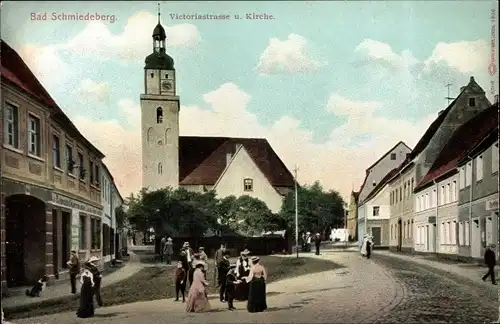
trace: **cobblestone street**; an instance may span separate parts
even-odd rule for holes
[[[479,278],[462,278],[428,266],[390,256],[390,254],[374,254],[374,258],[370,260],[362,259],[357,252],[326,251],[320,256],[310,256],[328,259],[344,265],[343,269],[325,272],[279,281],[268,285],[268,312],[251,314],[246,311],[244,303],[236,303],[237,310],[233,312],[225,310],[225,304],[219,303],[215,295],[211,300],[213,311],[203,314],[188,314],[184,312],[184,304],[168,300],[161,300],[109,307],[97,309],[95,318],[91,320],[77,319],[74,312],[13,321],[20,324],[37,323],[63,324],[82,323],[139,323],[143,324],[164,323],[347,323],[355,322],[360,323],[477,323],[492,322],[498,318],[496,287],[484,284]]]

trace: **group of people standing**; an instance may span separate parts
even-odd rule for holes
[[[368,259],[370,258],[373,248],[373,238],[371,235],[365,234],[361,245],[361,249],[360,251],[362,256],[366,257]]]
[[[236,264],[232,265],[229,260],[230,254],[223,243],[215,254],[214,281],[218,283],[220,301],[227,304],[229,310],[234,310],[234,300],[243,301],[247,301],[247,310],[250,312],[261,312],[267,309],[266,294],[266,282],[267,274],[265,269],[260,263],[260,258],[255,256],[249,259],[250,252],[246,249],[241,252]],[[207,288],[210,284],[207,280],[208,257],[201,246],[196,254],[190,246],[189,242],[185,242],[181,250],[177,267],[175,273],[176,301],[179,301],[179,294],[182,294],[182,300],[186,302],[186,312],[204,312],[210,310],[211,306],[208,300]],[[185,297],[186,283],[189,283],[189,290],[187,300]]]
[[[76,286],[76,282],[78,275],[80,278],[81,286],[79,307],[77,311],[77,317],[83,318],[94,317],[94,296],[99,307],[103,307],[103,302],[101,296],[101,289],[102,275],[98,268],[98,264],[99,258],[92,256],[84,263],[84,267],[80,270],[80,264],[79,259],[75,250],[71,251],[70,259],[67,263],[69,268],[71,289],[72,294],[77,294]]]
[[[311,232],[307,232],[302,234],[302,251],[307,252],[311,252],[311,246],[314,241],[315,247],[316,249],[315,254],[318,255],[320,254],[320,248],[322,240],[320,232],[315,234],[316,235],[312,235]]]

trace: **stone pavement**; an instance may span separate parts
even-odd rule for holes
[[[33,298],[23,295],[19,295],[10,297],[2,298],[2,308],[7,309],[11,307],[34,305],[44,300],[57,299],[62,297],[71,296],[70,289],[70,284],[68,279],[67,283],[59,283],[47,287],[43,293],[42,296]],[[122,267],[111,273],[103,276],[102,285],[103,287],[125,279],[136,273],[145,266],[140,263],[136,255],[130,252],[130,256],[129,261],[122,266]],[[80,291],[80,283],[77,279],[77,291]]]
[[[78,319],[74,312],[50,315],[13,321],[20,324],[37,323],[65,324],[80,323],[137,323],[146,324],[169,323],[291,323],[344,323],[348,322],[371,323],[402,302],[404,295],[404,288],[382,267],[353,253],[327,252],[320,256],[307,255],[311,257],[328,259],[343,265],[344,268],[287,279],[269,284],[267,288],[268,294],[268,312],[250,314],[245,310],[246,304],[238,301],[235,305],[238,309],[233,312],[226,310],[227,305],[219,302],[215,296],[211,296],[212,311],[201,314],[185,313],[185,304],[168,299],[99,308],[94,319]],[[281,256],[285,258],[295,256]]]

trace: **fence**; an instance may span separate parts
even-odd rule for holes
[[[279,253],[291,253],[291,241],[287,237],[277,236],[253,237],[231,236],[222,237],[216,236],[211,237],[172,237],[174,256],[176,256],[183,246],[184,242],[189,242],[192,249],[197,251],[199,247],[204,247],[205,252],[209,257],[213,257],[215,253],[222,243],[226,244],[227,249],[229,250],[232,256],[236,256],[245,249],[248,249],[252,255],[267,255]],[[161,247],[161,239],[157,237],[155,244],[155,251],[158,255]]]

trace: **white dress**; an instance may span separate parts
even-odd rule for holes
[[[361,249],[360,251],[362,256],[366,256],[367,252],[367,246],[368,238],[365,237],[362,242]]]

